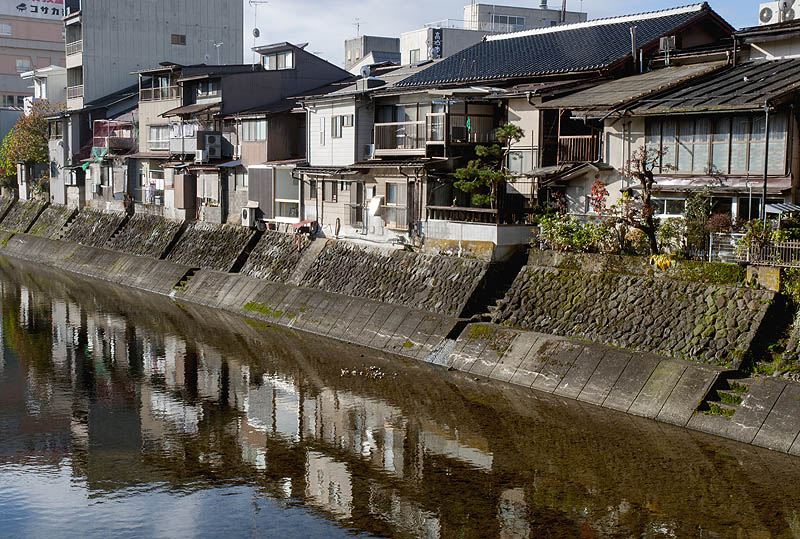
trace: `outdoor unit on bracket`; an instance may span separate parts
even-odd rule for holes
[[[207,153],[207,157],[209,160],[213,159],[217,159],[222,157],[222,139],[221,135],[217,134],[205,134],[205,149]]]
[[[256,223],[256,208],[250,207],[243,207],[242,210],[242,226],[249,228],[254,228]]]
[[[207,162],[208,158],[208,156],[206,152],[206,150],[196,150],[195,157],[195,162],[198,163],[203,163]]]
[[[794,9],[795,0],[781,0],[761,4],[759,10],[759,25],[764,25],[775,24],[783,22],[795,20],[797,15]]]

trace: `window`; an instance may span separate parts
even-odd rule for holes
[[[343,116],[333,116],[331,120],[331,126],[332,124],[331,133],[331,138],[342,138]]]
[[[343,126],[346,127],[352,127],[354,124],[354,115],[350,114],[352,115],[344,115],[343,118]]]
[[[391,228],[402,228],[406,226],[406,184],[397,182],[386,182],[385,187],[386,192],[385,203],[383,218],[387,226]]]
[[[319,142],[320,146],[324,146],[326,142],[326,122],[325,118],[320,118],[319,138]]]
[[[11,36],[13,32],[12,31],[12,23],[10,22],[0,22],[0,36]]]
[[[111,180],[112,174],[111,167],[101,166],[100,169],[100,186],[111,186]]]
[[[292,69],[294,68],[292,51],[284,51],[281,52],[265,55],[262,60],[264,68],[268,70],[277,70]]]
[[[28,58],[17,58],[16,61],[16,72],[21,73],[26,72],[31,70],[31,60]]]
[[[328,202],[337,202],[338,198],[337,185],[337,181],[323,181],[323,201]]]
[[[651,203],[655,209],[654,213],[658,216],[678,216],[682,215],[685,209],[685,199],[666,199],[652,198]]]
[[[420,62],[420,49],[413,49],[415,50],[410,50],[410,64],[414,65]]]
[[[58,139],[62,138],[62,121],[53,121],[48,123],[48,133],[49,139]]]
[[[667,173],[671,171],[681,173],[712,173],[738,175],[763,174],[766,143],[765,119],[762,114],[715,118],[715,119],[685,117],[678,119],[649,119],[646,124],[645,142],[648,148],[656,150],[660,148],[663,153],[658,171]],[[787,119],[785,114],[776,114],[770,118],[768,167],[771,174],[785,174],[787,145]]]
[[[186,44],[186,35],[176,34],[172,34],[171,37],[171,44],[174,45],[180,45],[185,46]]]
[[[2,96],[2,105],[5,106],[14,106],[15,104],[15,96],[11,95],[6,95]]]
[[[233,173],[234,177],[234,188],[238,190],[247,188],[249,184],[249,175],[246,169],[243,171],[237,171]]]
[[[243,139],[245,142],[264,141],[267,139],[267,122],[266,118],[261,120],[247,120],[242,122],[243,135]]]
[[[495,26],[502,30],[518,31],[524,29],[525,23],[525,18],[516,16],[504,15],[492,15],[492,21]]]
[[[25,96],[17,96],[16,101],[16,105],[19,107],[23,107],[24,105],[25,100]]]
[[[308,193],[308,198],[311,199],[316,199],[317,197],[317,191],[318,187],[317,184],[317,180],[310,180],[309,182]]]
[[[200,97],[214,96],[219,94],[220,88],[220,84],[219,80],[210,80],[208,81],[202,81],[198,83],[197,90],[197,96]]]
[[[150,150],[169,150],[170,127],[166,125],[161,126],[149,126],[149,135],[148,146]]]

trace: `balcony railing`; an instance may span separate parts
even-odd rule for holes
[[[447,113],[432,113],[427,115],[425,120],[418,121],[375,123],[375,155],[425,155],[427,145],[445,144],[447,129]],[[456,144],[478,144],[492,142],[495,128],[495,118],[490,115],[460,115],[450,114],[449,119],[449,142]]]
[[[146,88],[140,89],[140,101],[156,101],[174,99],[178,99],[182,97],[181,86],[168,86],[166,87]]]
[[[559,137],[558,148],[558,163],[568,163],[591,162],[597,160],[598,144],[598,137],[594,135],[587,135],[583,136],[563,136]]]
[[[473,223],[496,224],[526,224],[530,222],[530,215],[534,210],[527,208],[508,208],[500,211],[496,209],[471,207],[441,206],[428,206],[427,207],[427,220]]]
[[[170,150],[170,139],[164,140],[148,140],[148,149],[152,151],[166,150]]]
[[[414,121],[412,122],[396,122],[375,124],[375,145],[376,155],[386,154],[387,152],[393,154],[420,154],[424,155],[426,150],[426,121]]]
[[[429,28],[450,28],[455,29],[480,31],[490,33],[503,33],[516,32],[536,28],[532,26],[503,23],[489,22],[467,21],[459,19],[445,19],[425,24],[424,27]]]
[[[67,99],[71,99],[80,98],[84,96],[84,86],[82,85],[67,87]]]
[[[66,55],[68,56],[82,53],[83,49],[83,44],[82,39],[74,42],[68,43],[66,45]]]

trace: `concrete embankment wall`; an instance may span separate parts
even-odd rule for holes
[[[269,324],[303,331],[451,368],[466,373],[707,432],[787,452],[800,452],[800,391],[796,384],[767,380],[745,380],[738,368],[764,326],[768,310],[776,301],[775,293],[738,286],[740,269],[735,266],[699,266],[687,263],[662,274],[634,259],[533,253],[492,316],[496,323],[465,324],[460,318],[490,274],[488,264],[472,260],[366,247],[332,240],[301,241],[272,231],[261,234],[237,227],[168,221],[162,218],[83,210],[76,215],[52,205],[42,210],[27,228],[38,235],[15,232],[19,228],[0,220],[0,253],[108,281],[244,315],[254,324]],[[27,211],[10,212],[16,205],[9,205],[10,223],[23,223]],[[728,387],[747,388],[732,406]]]

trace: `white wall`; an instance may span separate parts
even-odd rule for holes
[[[749,50],[749,60],[771,60],[785,58],[795,58],[800,57],[800,39],[784,39],[778,41],[755,44],[751,44]]]
[[[307,119],[307,128],[310,134],[307,151],[308,161],[311,166],[346,166],[354,163],[357,157],[356,138],[357,126],[342,127],[342,138],[332,138],[332,130],[331,119],[337,115],[355,115],[356,107],[353,98],[333,103],[320,103],[316,105],[309,111]],[[325,145],[320,145],[321,131],[320,120],[325,122],[324,133]],[[354,119],[354,124],[358,123],[358,119]]]

